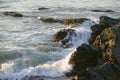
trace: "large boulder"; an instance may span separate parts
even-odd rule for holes
[[[70,41],[72,41],[72,39],[75,35],[76,36],[75,30],[71,29],[63,29],[59,31],[53,36],[53,41],[55,42],[59,42],[63,44],[61,45],[65,45]]]
[[[8,16],[19,17],[23,17],[23,15],[17,12],[10,12],[6,11],[2,13],[6,16]]]
[[[113,23],[112,21],[111,24],[106,23],[106,25],[109,27],[107,27],[101,31],[101,33],[97,35],[97,36],[92,45],[92,46],[96,46],[100,48],[101,52],[99,53],[103,56],[100,59],[102,62],[96,66],[94,67],[89,66],[89,68],[86,68],[80,71],[79,70],[78,68],[77,71],[79,71],[76,75],[72,80],[120,80],[120,76],[119,78],[120,74],[120,24],[118,19],[114,19]],[[111,19],[110,19],[109,22],[113,20]],[[107,21],[102,21],[105,22]],[[89,60],[91,61],[90,58]],[[73,68],[74,70],[74,65]]]
[[[93,44],[97,36],[106,28],[112,27],[113,26],[119,23],[120,21],[120,19],[115,19],[105,16],[101,16],[100,19],[99,24],[93,25],[91,28],[92,31],[89,41],[90,44]]]
[[[82,70],[87,68],[88,67],[94,67],[98,65],[99,64],[101,63],[98,61],[101,57],[102,57],[100,53],[101,51],[99,47],[97,47],[87,44],[83,44],[77,48],[75,52],[71,55],[69,62],[69,65],[70,63],[73,67],[73,71],[77,73],[78,72]]]

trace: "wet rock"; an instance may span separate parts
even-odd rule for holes
[[[50,8],[40,7],[42,8],[38,8],[38,10],[46,10]]]
[[[102,66],[95,68],[88,68],[82,71],[75,76],[74,76],[72,80],[118,80],[120,79],[116,76],[116,69],[119,70],[119,71],[117,71],[118,73],[120,71],[119,67],[118,69],[118,66],[115,65],[110,63],[105,63],[107,64],[103,64]]]
[[[76,36],[75,30],[71,29],[63,29],[59,31],[53,36],[53,41],[55,42],[59,42],[63,44],[61,45],[65,45],[70,41],[72,41],[72,39],[75,35]]]
[[[90,11],[94,12],[115,12],[112,10],[104,10],[103,10],[94,9]]]
[[[100,48],[101,52],[100,53],[102,57],[99,58],[99,60],[103,61],[99,63],[98,62],[97,66],[94,67],[88,66],[90,68],[86,68],[82,70],[77,69],[76,71],[79,71],[75,74],[77,75],[73,77],[72,80],[120,80],[120,53],[120,24],[118,19],[114,19],[112,22],[112,19],[109,19],[109,21],[107,21],[112,23],[108,24],[110,23],[106,23],[106,27],[106,28],[103,29],[100,34],[98,34],[95,40],[92,45],[92,46],[96,46]],[[108,22],[106,21],[102,21],[104,22]],[[105,19],[107,20],[109,18]],[[103,24],[101,25],[104,25],[105,23]],[[90,61],[92,60],[90,59],[89,59]],[[76,59],[78,60],[77,57]],[[73,68],[74,70],[74,65]]]
[[[91,19],[83,18],[73,19],[69,18],[71,19],[60,19],[48,18],[41,18],[38,20],[42,20],[43,22],[54,23],[61,23],[67,25],[71,25],[82,24],[84,21],[89,20]]]
[[[97,36],[106,28],[112,27],[113,26],[119,23],[120,21],[119,19],[115,19],[105,16],[101,16],[100,19],[99,24],[97,24],[91,27],[92,32],[90,37],[89,42],[91,44],[93,44]]]
[[[68,25],[69,25],[82,24],[84,21],[89,20],[91,19],[83,18],[79,18],[77,19],[63,19],[62,22],[63,24]]]
[[[58,19],[50,18],[40,18],[41,21],[49,23],[62,23],[62,21]]]
[[[23,15],[17,12],[10,12],[6,11],[2,13],[6,16],[8,16],[19,17],[23,17]]]
[[[83,44],[77,48],[75,52],[71,55],[69,62],[69,65],[70,63],[73,67],[73,70],[77,72],[81,71],[82,70],[87,68],[88,67],[93,67],[97,66],[99,62],[98,59],[102,57],[103,56],[99,53],[101,52],[100,48],[90,45],[86,44]]]

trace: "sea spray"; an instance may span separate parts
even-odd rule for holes
[[[7,78],[8,80],[12,80],[10,79],[14,80],[16,79],[20,80],[26,77],[26,76],[28,77],[35,76],[39,76],[52,77],[52,78],[64,76],[65,73],[70,71],[72,69],[71,65],[68,64],[68,62],[72,53],[74,52],[76,47],[77,47],[83,43],[87,43],[87,41],[90,35],[90,26],[95,25],[93,24],[96,24],[91,21],[86,21],[82,24],[80,24],[74,27],[73,29],[75,29],[75,31],[77,35],[78,36],[74,36],[72,39],[71,43],[75,44],[70,48],[66,49],[64,49],[58,53],[57,51],[58,56],[59,54],[64,55],[62,59],[55,61],[49,61],[43,64],[39,64],[39,65],[33,67],[31,66],[21,69],[23,70],[17,71],[16,65],[17,66],[15,62],[3,63],[2,66],[0,75],[1,79],[5,79]],[[25,65],[27,64],[22,64],[23,67],[27,66]],[[22,59],[21,57],[21,61],[23,61]],[[36,55],[35,53],[34,55]]]

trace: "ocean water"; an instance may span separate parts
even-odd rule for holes
[[[102,1],[98,0],[47,0],[0,0],[0,79],[5,80],[5,79],[12,80],[27,80],[31,79],[28,77],[32,77],[41,76],[39,77],[45,80],[70,80],[64,76],[65,73],[70,71],[72,69],[71,65],[68,64],[69,59],[71,55],[75,50],[75,48],[79,46],[83,43],[87,43],[87,41],[89,37],[91,32],[90,27],[96,23],[91,22],[93,21],[97,23],[98,23],[100,15],[101,16],[109,16],[115,18],[116,18],[120,17],[120,0],[106,0]],[[74,18],[88,18],[92,20],[92,21],[86,21],[82,24],[77,25],[77,27],[73,28],[78,36],[73,36],[71,43],[75,44],[72,47],[64,49],[61,45],[62,44],[58,43],[52,42],[52,38],[55,33],[61,29],[63,29],[67,28],[67,26],[59,23],[44,23],[37,19],[39,17],[52,17],[57,19]],[[5,16],[1,13],[4,11],[16,11],[21,13],[26,16],[21,18],[17,18],[9,16]],[[103,10],[110,9],[114,11],[115,12],[91,12],[92,9],[98,9]],[[37,9],[42,7],[45,7],[50,9],[43,10],[39,10]],[[37,80],[39,78],[33,78],[33,80]]]

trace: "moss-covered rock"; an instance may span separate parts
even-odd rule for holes
[[[19,17],[23,17],[23,15],[17,12],[10,12],[6,11],[2,13],[6,16],[8,16]]]

